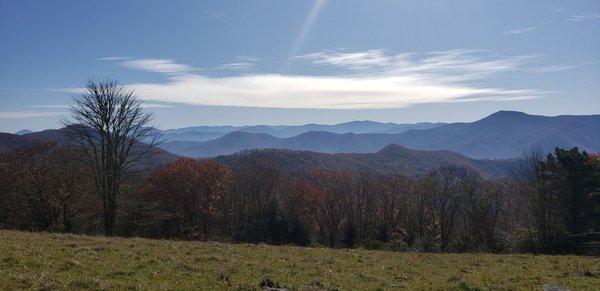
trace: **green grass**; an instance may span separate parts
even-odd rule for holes
[[[310,290],[333,289],[444,289],[467,290],[490,289],[540,289],[545,284],[577,290],[581,289],[598,290],[600,286],[600,261],[599,257],[522,255],[397,253],[377,251],[238,244],[234,244],[97,237],[73,235],[32,233],[0,230],[0,289],[133,289],[258,289],[265,285]]]

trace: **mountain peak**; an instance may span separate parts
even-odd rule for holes
[[[530,116],[524,112],[516,111],[501,110],[492,114],[485,118],[497,117],[495,118],[508,117],[521,117]]]
[[[382,154],[399,153],[403,152],[403,153],[412,151],[412,150],[400,145],[392,143],[384,147],[377,152],[378,154]]]
[[[18,131],[14,134],[19,135],[23,135],[35,132],[28,129],[23,129]]]
[[[491,123],[503,122],[507,122],[512,123],[521,121],[532,116],[522,112],[518,111],[509,111],[501,110],[490,115],[474,123],[486,123],[493,122]]]

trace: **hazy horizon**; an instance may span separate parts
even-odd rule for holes
[[[477,121],[499,112],[503,111],[524,113],[524,114],[536,116],[554,117],[561,116],[583,116],[600,115],[598,114],[570,114],[548,115],[530,114],[526,112],[509,110],[500,110],[474,120],[442,121],[426,121],[406,122],[380,121],[367,119],[361,120],[351,120],[339,122],[327,123],[301,123],[279,124],[204,124],[198,124],[179,127],[165,128],[156,128],[160,130],[169,130],[189,128],[202,126],[213,127],[227,127],[225,126],[240,127],[265,126],[271,126],[275,127],[280,126],[301,126],[313,124],[322,125],[335,125],[353,122],[365,122],[388,123],[400,125],[407,124],[430,123],[439,123],[443,124],[460,123],[468,123]],[[60,129],[61,125],[56,127],[52,127],[37,129],[23,128],[7,133],[16,133],[23,130],[29,130],[34,132],[46,130]]]

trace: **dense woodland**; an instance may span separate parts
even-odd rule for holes
[[[398,251],[411,250],[439,252],[528,252],[589,254],[598,252],[600,225],[600,157],[576,149],[557,149],[546,157],[532,152],[514,167],[513,177],[496,180],[484,180],[477,171],[464,167],[444,166],[415,178],[364,171],[360,172],[326,171],[317,169],[306,175],[290,175],[276,162],[264,156],[248,156],[232,169],[213,160],[182,158],[153,171],[130,171],[121,177],[114,230],[111,235],[278,244],[321,245],[332,247],[360,247]],[[105,232],[106,222],[103,216],[103,202],[94,185],[94,175],[81,149],[40,142],[26,149],[4,153],[0,157],[0,227],[8,229],[96,234]]]

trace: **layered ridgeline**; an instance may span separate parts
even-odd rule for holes
[[[159,151],[158,163],[175,159],[176,155],[200,158],[222,156],[255,149],[287,149],[292,151],[282,151],[287,155],[296,151],[309,151],[321,153],[372,153],[376,155],[353,155],[362,159],[378,159],[382,149],[390,145],[400,145],[408,149],[428,151],[451,151],[473,159],[502,159],[520,157],[524,151],[535,147],[549,153],[554,147],[572,148],[576,146],[589,152],[600,152],[600,115],[551,117],[531,115],[519,112],[501,111],[480,120],[469,123],[438,124],[430,123],[406,124],[381,123],[366,121],[359,121],[333,125],[324,125],[312,124],[301,126],[265,126],[239,127],[223,126],[219,127],[209,126],[164,131],[165,142],[159,145],[165,151]],[[65,129],[16,134],[0,133],[0,151],[7,151],[26,147],[36,140],[52,141],[61,144],[66,142]],[[175,140],[176,136],[195,136],[199,131],[208,134],[216,132],[222,136],[206,141]],[[421,158],[405,159],[405,163],[422,163]],[[345,155],[334,155],[335,159],[347,160]],[[388,171],[385,167],[378,166],[373,167]],[[288,137],[283,137],[297,132],[301,133]],[[422,155],[431,155],[431,152],[423,152]],[[320,159],[330,159],[329,154]],[[347,166],[359,168],[371,166]],[[413,156],[421,151],[413,151]],[[336,162],[336,164],[346,164],[346,162]]]
[[[358,172],[366,171],[384,174],[399,174],[407,176],[416,177],[442,166],[466,166],[478,171],[483,177],[493,179],[504,177],[510,174],[512,160],[480,160],[472,159],[451,151],[432,151],[412,150],[396,145],[389,145],[373,153],[343,153],[333,154],[311,151],[304,151],[281,149],[257,149],[240,152],[236,154],[219,156],[214,159],[234,169],[241,162],[248,159],[267,159],[286,173],[298,176],[311,174],[315,170]],[[0,133],[0,152],[23,149],[38,141],[54,142],[60,145],[67,145],[68,141],[65,128],[60,130],[48,130],[20,136],[14,134]],[[145,165],[149,170],[175,160],[177,156],[167,151],[157,149],[155,153]]]
[[[404,132],[413,129],[428,129],[444,124],[442,123],[431,123],[425,122],[410,124],[383,123],[371,121],[353,121],[349,122],[331,125],[319,124],[294,125],[288,126],[284,125],[274,126],[266,125],[244,126],[200,126],[163,130],[163,136],[166,141],[206,141],[219,138],[233,132],[240,131],[248,133],[264,133],[275,137],[286,138],[313,131],[324,131],[334,133],[387,133],[392,134]]]
[[[426,173],[442,166],[452,165],[457,166],[466,166],[476,170],[484,177],[494,179],[506,176],[510,174],[512,160],[480,160],[472,159],[451,151],[425,151],[408,149],[398,145],[389,145],[374,153],[344,153],[332,154],[316,152],[281,149],[259,149],[243,151],[236,154],[219,156],[214,159],[225,164],[230,167],[235,168],[237,164],[249,158],[268,159],[284,171],[292,175],[309,175],[314,169],[345,171],[358,173],[363,171],[384,174],[400,174],[415,177]],[[46,130],[21,136],[16,134],[0,133],[0,152],[23,149],[31,145],[36,141],[54,142],[60,145],[67,145],[68,141],[65,128],[58,130]],[[175,160],[177,156],[166,151],[158,149],[150,159],[149,163],[143,163],[148,169],[152,169]]]
[[[553,117],[530,115],[520,112],[500,111],[482,119],[469,123],[436,124],[428,123],[396,125],[388,123],[364,122],[353,122],[335,125],[310,125],[286,127],[258,126],[241,128],[227,127],[200,127],[176,130],[177,136],[173,131],[165,131],[166,141],[160,146],[164,149],[180,155],[195,157],[209,157],[232,154],[244,150],[271,148],[313,151],[327,153],[373,153],[391,144],[401,145],[408,148],[422,150],[447,150],[456,152],[472,158],[487,159],[513,158],[521,156],[523,152],[532,148],[538,148],[545,152],[549,152],[556,147],[570,148],[576,146],[583,150],[594,152],[600,152],[600,115],[576,116],[557,116]],[[209,141],[190,141],[188,137],[197,134],[198,129],[207,130],[206,134],[215,134],[207,131],[217,128],[226,128],[234,131]],[[294,132],[302,132],[297,135],[287,136]],[[183,136],[178,140],[177,135]]]

